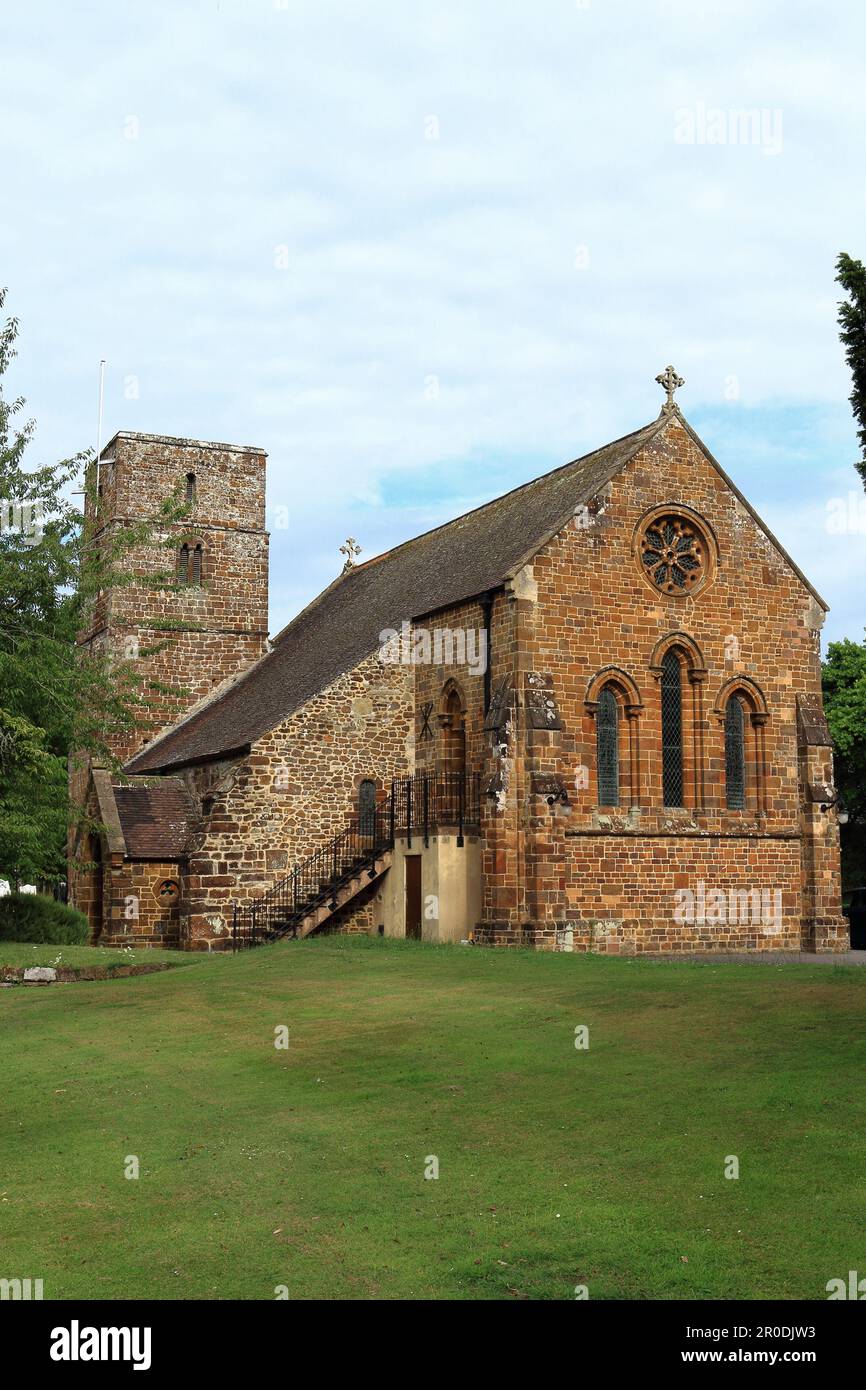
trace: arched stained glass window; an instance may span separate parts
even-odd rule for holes
[[[745,720],[742,700],[735,694],[728,701],[725,713],[725,750],[726,802],[728,809],[744,809],[746,772],[745,761]]]
[[[619,737],[617,701],[610,687],[606,687],[600,692],[596,714],[597,742],[598,800],[600,806],[619,806]]]
[[[682,681],[680,661],[675,650],[670,648],[662,660],[661,693],[663,787],[664,806],[675,807],[684,806],[683,750],[682,729]]]

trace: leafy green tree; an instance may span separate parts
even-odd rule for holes
[[[850,401],[858,427],[858,438],[863,457],[856,465],[866,488],[866,269],[862,263],[843,252],[837,258],[837,281],[849,297],[839,304],[840,339],[845,347],[846,357],[852,376],[853,390]]]
[[[66,834],[71,814],[83,817],[82,808],[69,808],[67,789],[68,758],[92,756],[104,766],[116,766],[109,748],[113,737],[146,723],[148,710],[163,692],[143,676],[136,662],[118,662],[112,655],[83,657],[76,640],[99,593],[119,584],[148,583],[166,587],[175,583],[168,569],[143,580],[123,559],[186,514],[179,492],[164,502],[157,516],[103,532],[97,543],[83,509],[74,500],[80,476],[87,475],[88,452],[28,470],[23,458],[35,426],[24,416],[23,398],[7,399],[2,390],[3,378],[14,356],[18,325],[13,317],[0,326],[0,875],[16,881],[55,880],[64,873]],[[0,290],[0,311],[5,303],[5,291]],[[161,543],[176,544],[176,534]]]
[[[860,644],[846,639],[830,644],[823,668],[823,684],[825,709],[834,745],[836,783],[851,819],[866,822],[866,641]]]
[[[848,824],[842,828],[843,879],[848,887],[857,886],[862,879],[866,883],[866,640],[862,644],[847,639],[830,644],[823,668],[824,705],[834,746],[835,781],[843,805],[849,816]]]

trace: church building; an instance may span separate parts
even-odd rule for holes
[[[828,607],[684,418],[673,394],[681,381],[670,367],[658,378],[667,398],[654,422],[363,563],[351,539],[342,573],[275,637],[267,637],[268,537],[265,528],[265,453],[255,448],[121,432],[102,450],[96,536],[151,514],[178,483],[185,489],[190,513],[175,525],[174,584],[121,586],[102,596],[81,646],[138,661],[166,696],[152,727],[119,749],[124,775],[91,765],[72,780],[100,829],[71,843],[70,898],[89,915],[96,943],[215,950],[334,932],[614,954],[778,950],[845,951],[831,747],[821,698],[820,631]],[[142,576],[165,568],[165,548],[137,557]]]

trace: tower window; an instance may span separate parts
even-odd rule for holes
[[[202,584],[203,545],[199,542],[193,545],[186,543],[182,544],[178,552],[177,579],[179,584],[197,586]]]
[[[196,495],[196,474],[191,472],[186,475],[186,502],[189,504],[195,501]]]

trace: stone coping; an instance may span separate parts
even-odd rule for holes
[[[175,968],[171,963],[152,963],[73,967],[66,966],[50,967],[37,967],[0,965],[0,984],[40,984],[62,983],[111,979],[159,972]],[[36,970],[49,971],[53,973],[53,978],[24,979],[25,972]]]

